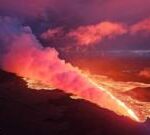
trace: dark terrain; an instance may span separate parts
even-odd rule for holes
[[[127,118],[118,116],[112,112],[108,111],[109,110],[102,109],[91,103],[87,101],[83,100],[74,100],[70,98],[68,94],[66,94],[59,90],[52,91],[44,90],[39,91],[30,89],[26,87],[25,82],[21,79],[13,74],[4,72],[5,71],[0,71],[0,135],[150,135],[150,122],[141,123],[141,124],[134,122]]]

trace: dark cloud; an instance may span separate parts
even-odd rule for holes
[[[118,20],[122,21],[123,20],[128,22],[132,22],[142,18],[150,15],[150,1],[148,0],[96,0],[75,0],[77,1],[69,0],[19,0],[0,0],[0,7],[1,13],[3,10],[3,14],[10,15],[17,15],[21,17],[26,17],[24,16],[33,17],[38,17],[55,16],[60,17],[56,19],[66,22],[65,21],[72,21],[68,19],[72,19],[77,21],[77,19],[83,22],[87,23],[91,23],[102,20]]]
[[[0,0],[0,16],[9,16],[14,17],[19,19],[22,24],[30,26],[34,34],[40,39],[42,33],[46,32],[48,29],[54,29],[60,27],[62,27],[66,32],[77,29],[81,26],[94,25],[105,21],[114,22],[120,22],[131,26],[131,25],[135,24],[140,21],[150,17],[150,0],[74,0],[34,0]],[[149,48],[149,39],[145,37],[140,36],[139,34],[132,36],[128,35],[124,35],[120,37],[113,39],[104,40],[100,43],[96,43],[97,48],[107,48],[114,49],[112,48],[125,49],[123,48],[131,49],[135,48],[139,49],[144,48]],[[63,47],[67,48],[71,46],[75,47],[74,42],[69,39],[62,38],[62,34],[60,38],[55,38],[52,40],[46,41],[46,45],[51,45],[52,42],[54,47]],[[139,45],[142,44],[143,48]],[[144,42],[143,45],[142,41]],[[143,40],[144,37],[144,41]]]

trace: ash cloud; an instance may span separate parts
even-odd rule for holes
[[[1,44],[0,48],[4,48],[3,57],[0,57],[2,64],[1,63],[1,68],[9,72],[12,72],[24,77],[28,77],[32,79],[39,80],[45,83],[50,83],[55,84],[57,88],[64,89],[76,89],[80,86],[84,84],[84,88],[89,86],[86,86],[85,79],[84,77],[80,76],[81,71],[77,68],[72,66],[71,64],[67,63],[59,58],[58,53],[54,48],[47,47],[47,48],[42,47],[42,46],[36,38],[32,33],[31,29],[27,26],[23,26],[16,24],[14,20],[10,18],[9,19],[5,18],[1,18],[0,28],[3,27],[3,30],[1,30],[2,35],[4,33],[3,37],[0,40],[3,41],[3,47]],[[75,80],[78,83],[74,83]]]

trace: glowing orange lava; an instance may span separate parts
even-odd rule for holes
[[[150,115],[149,111],[150,105],[149,103],[144,103],[128,97],[123,98],[125,97],[122,94],[122,92],[129,90],[132,88],[139,87],[147,87],[150,85],[136,82],[116,82],[106,77],[102,76],[92,76],[88,74],[85,74],[85,75],[88,80],[88,82],[92,84],[96,89],[93,89],[90,91],[88,91],[89,95],[90,93],[92,94],[89,96],[88,97],[86,92],[86,94],[82,93],[82,94],[71,93],[75,95],[70,98],[76,99],[81,98],[87,100],[96,104],[101,107],[106,108],[113,111],[119,115],[122,115],[130,117],[133,120],[139,122],[144,122]],[[27,81],[28,87],[40,90],[41,89],[47,89],[51,90],[56,88],[49,85],[44,85],[41,83],[40,82],[27,79],[24,80]],[[106,106],[108,107],[105,107],[105,104],[100,104],[103,99],[97,99],[99,92],[105,93],[104,100],[105,100],[105,95],[108,99],[109,98],[110,101],[106,103],[107,104]],[[137,102],[140,105],[138,106],[137,107]],[[145,109],[146,110],[141,110],[144,108]],[[117,89],[121,89],[120,91]],[[92,90],[92,92],[95,91],[93,92],[95,93],[91,93]],[[143,107],[143,108],[141,108],[139,107]],[[110,106],[109,104],[110,102]]]
[[[131,109],[124,103],[118,99],[110,92],[104,88],[98,85],[98,84],[93,81],[89,79],[89,81],[92,81],[90,82],[98,88],[106,92],[110,97],[111,98],[115,101],[118,105],[119,106],[123,108],[124,108],[124,109],[129,117],[134,120],[138,122],[140,122],[139,118],[138,117],[132,109]]]

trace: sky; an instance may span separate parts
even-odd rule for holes
[[[21,25],[30,27],[33,33],[36,37],[44,46],[48,46],[53,47],[61,53],[68,53],[72,54],[81,53],[87,53],[93,54],[97,51],[106,50],[150,50],[150,0],[60,0],[8,0],[0,0],[0,18],[15,18]]]

